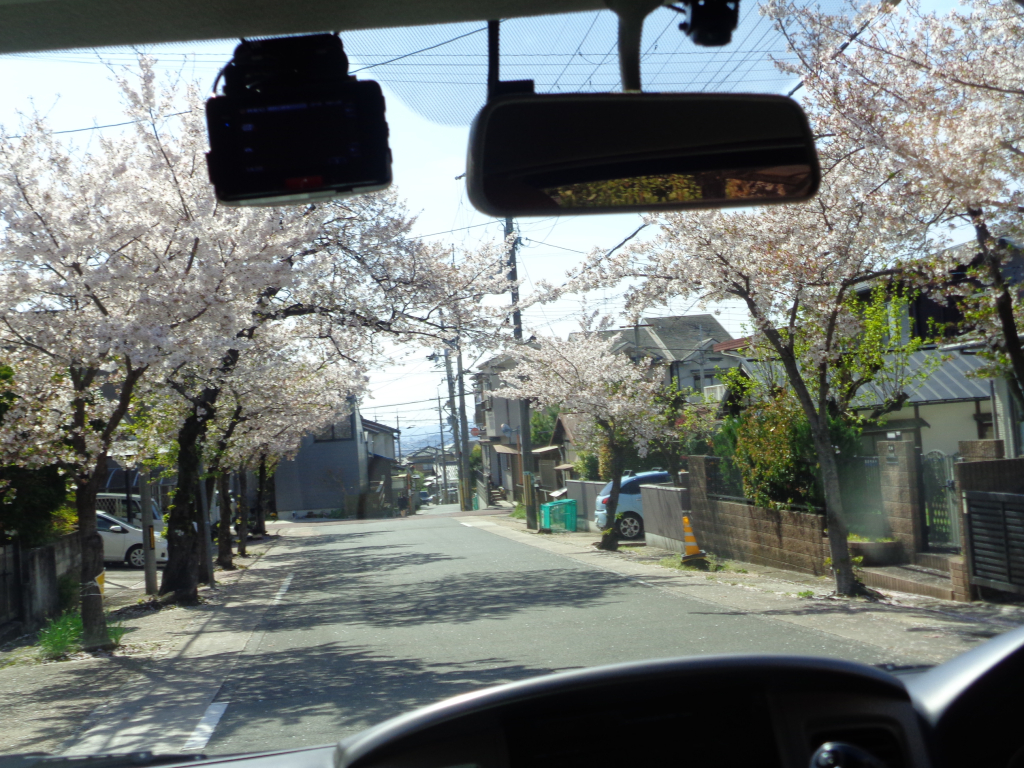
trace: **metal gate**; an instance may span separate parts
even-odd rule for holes
[[[954,474],[953,467],[959,457],[955,455],[950,456],[938,451],[932,451],[921,456],[921,472],[923,491],[924,520],[928,550],[952,550],[957,551],[962,547],[959,520],[959,495],[955,489]]]
[[[964,494],[967,506],[966,527],[972,583],[1018,593],[1024,593],[1024,495],[967,491]]]

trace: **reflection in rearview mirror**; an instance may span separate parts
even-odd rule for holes
[[[487,105],[476,118],[471,134],[467,180],[469,197],[478,210],[498,217],[619,212],[741,206],[808,200],[817,190],[820,174],[813,138],[803,111],[795,101],[779,96],[712,94],[625,94],[608,94],[520,96],[504,98]]]

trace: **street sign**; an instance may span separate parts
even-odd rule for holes
[[[474,427],[470,429],[470,434],[473,436],[479,436],[480,432],[480,428]]]

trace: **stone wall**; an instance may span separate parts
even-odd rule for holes
[[[823,515],[787,510],[770,510],[739,502],[708,498],[704,457],[692,455],[689,459],[691,520],[698,546],[716,556],[824,576],[828,571],[824,562],[828,549]]]
[[[918,457],[913,440],[898,441],[879,441],[877,445],[883,510],[893,536],[903,545],[904,559],[911,559],[914,553],[926,550],[922,515],[922,500],[920,494]]]

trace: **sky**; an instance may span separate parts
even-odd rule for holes
[[[445,59],[435,51],[380,67],[394,53],[412,51],[420,39],[426,47],[452,33],[443,30],[407,30],[390,35],[377,31],[354,38],[343,35],[353,71],[366,66],[359,78],[380,77],[387,101],[395,184],[416,222],[412,233],[463,249],[502,238],[502,223],[477,212],[467,200],[463,178],[469,126],[463,123],[472,110],[456,98],[462,91],[473,93],[471,66],[481,67],[482,35],[468,34]],[[0,122],[9,132],[19,123],[18,111],[40,110],[54,131],[78,131],[66,135],[81,146],[101,131],[119,131],[120,127],[92,129],[124,121],[108,64],[129,65],[135,54],[123,49],[0,56]],[[711,90],[743,89],[745,74],[764,84],[759,90],[775,92],[789,90],[760,59],[770,46],[769,32],[748,5],[734,40],[743,55],[726,56],[723,51],[699,52],[676,31],[673,12],[661,8],[649,21],[644,41],[646,81],[668,90],[683,90],[682,81],[703,79]],[[531,75],[535,67],[539,90],[607,88],[600,79],[614,77],[613,30],[606,12],[558,18],[567,51],[557,60],[542,51],[558,50],[560,41],[546,42],[536,28],[521,25],[503,33],[504,79]],[[612,248],[640,225],[639,214],[520,219],[519,273],[528,294],[535,280],[556,283],[594,247]],[[442,371],[419,346],[406,350],[396,349],[394,361],[373,371],[363,409],[365,417],[401,427],[409,445],[437,439],[437,408],[424,400],[447,394]],[[179,72],[209,89],[220,67],[229,60],[236,41],[170,44],[150,49],[169,76]],[[581,297],[526,310],[523,323],[529,332],[565,335],[575,329]],[[721,324],[735,336],[743,335],[746,313],[738,304],[715,306]],[[586,297],[587,308],[617,315],[623,306],[618,291],[601,291]],[[648,314],[661,317],[700,311],[694,306],[672,305]],[[932,0],[937,11],[951,8],[953,0]],[[423,111],[449,125],[423,118]],[[466,359],[467,370],[478,361]]]

